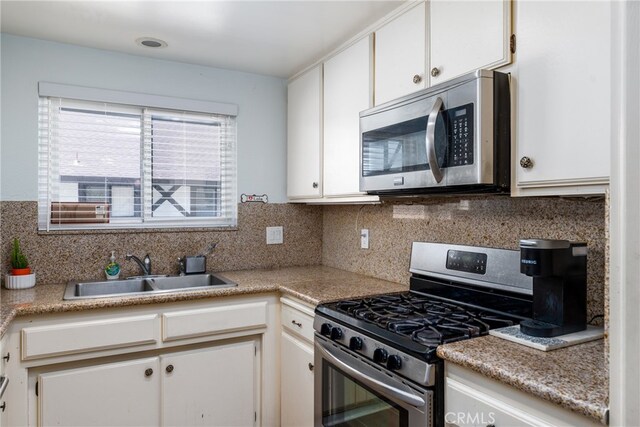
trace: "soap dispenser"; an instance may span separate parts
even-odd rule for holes
[[[107,280],[115,280],[119,278],[120,270],[120,265],[116,261],[115,255],[115,251],[111,251],[110,262],[106,266],[104,270]]]

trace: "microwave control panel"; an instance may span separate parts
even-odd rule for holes
[[[471,103],[463,106],[453,108],[448,110],[450,143],[450,148],[447,165],[450,167],[470,165],[474,163],[474,146],[473,142],[474,128],[474,105]]]

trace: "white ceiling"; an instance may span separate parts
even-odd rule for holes
[[[400,1],[348,1],[340,0],[272,1],[18,1],[0,0],[0,31],[6,33],[183,62],[283,77],[289,77],[304,68],[395,8],[401,5]],[[169,47],[152,49],[137,45],[135,39],[147,36],[167,41]]]

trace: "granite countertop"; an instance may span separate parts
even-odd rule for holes
[[[229,296],[277,292],[295,297],[312,305],[316,305],[322,302],[386,293],[408,291],[408,286],[324,266],[310,266],[272,269],[232,271],[217,273],[237,283],[237,287],[141,296],[102,298],[68,301],[62,300],[66,284],[37,285],[32,289],[16,290],[2,289],[0,297],[0,337],[4,335],[12,320],[18,316],[77,311],[106,308],[182,301]]]
[[[378,294],[407,291],[408,286],[324,266],[278,268],[221,272],[219,274],[237,283],[237,287],[144,296],[108,298],[68,301],[62,299],[66,284],[40,285],[24,290],[2,290],[0,302],[0,337],[4,335],[15,316],[32,315],[182,301],[240,295],[279,292],[299,299],[313,305],[328,301],[367,296]],[[487,376],[600,421],[606,424],[608,409],[608,368],[604,360],[603,340],[546,353],[525,347],[491,336],[478,338],[444,345],[438,348],[438,355],[445,360],[467,367]]]
[[[529,394],[539,397],[596,420],[603,424],[608,424],[608,403],[609,377],[608,366],[605,361],[604,341],[600,340],[548,352],[533,349],[492,336],[487,336],[443,345],[438,348],[437,354],[446,361],[469,368],[488,377],[512,386]]]

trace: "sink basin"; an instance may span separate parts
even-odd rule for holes
[[[213,274],[200,274],[196,275],[176,276],[156,276],[144,278],[139,277],[119,280],[79,282],[75,281],[68,283],[65,290],[64,299],[68,300],[131,296],[160,294],[237,286],[237,284],[221,276]]]
[[[122,294],[126,294],[146,292],[153,290],[146,279],[133,279],[131,280],[114,280],[94,282],[74,283],[68,285],[73,285],[72,287],[75,296],[88,298],[101,296],[108,296]]]
[[[211,274],[199,274],[197,275],[175,276],[170,276],[166,277],[149,279],[155,289],[166,290],[187,289],[213,287],[223,287],[231,283],[227,279]],[[234,287],[237,284],[233,284]]]

